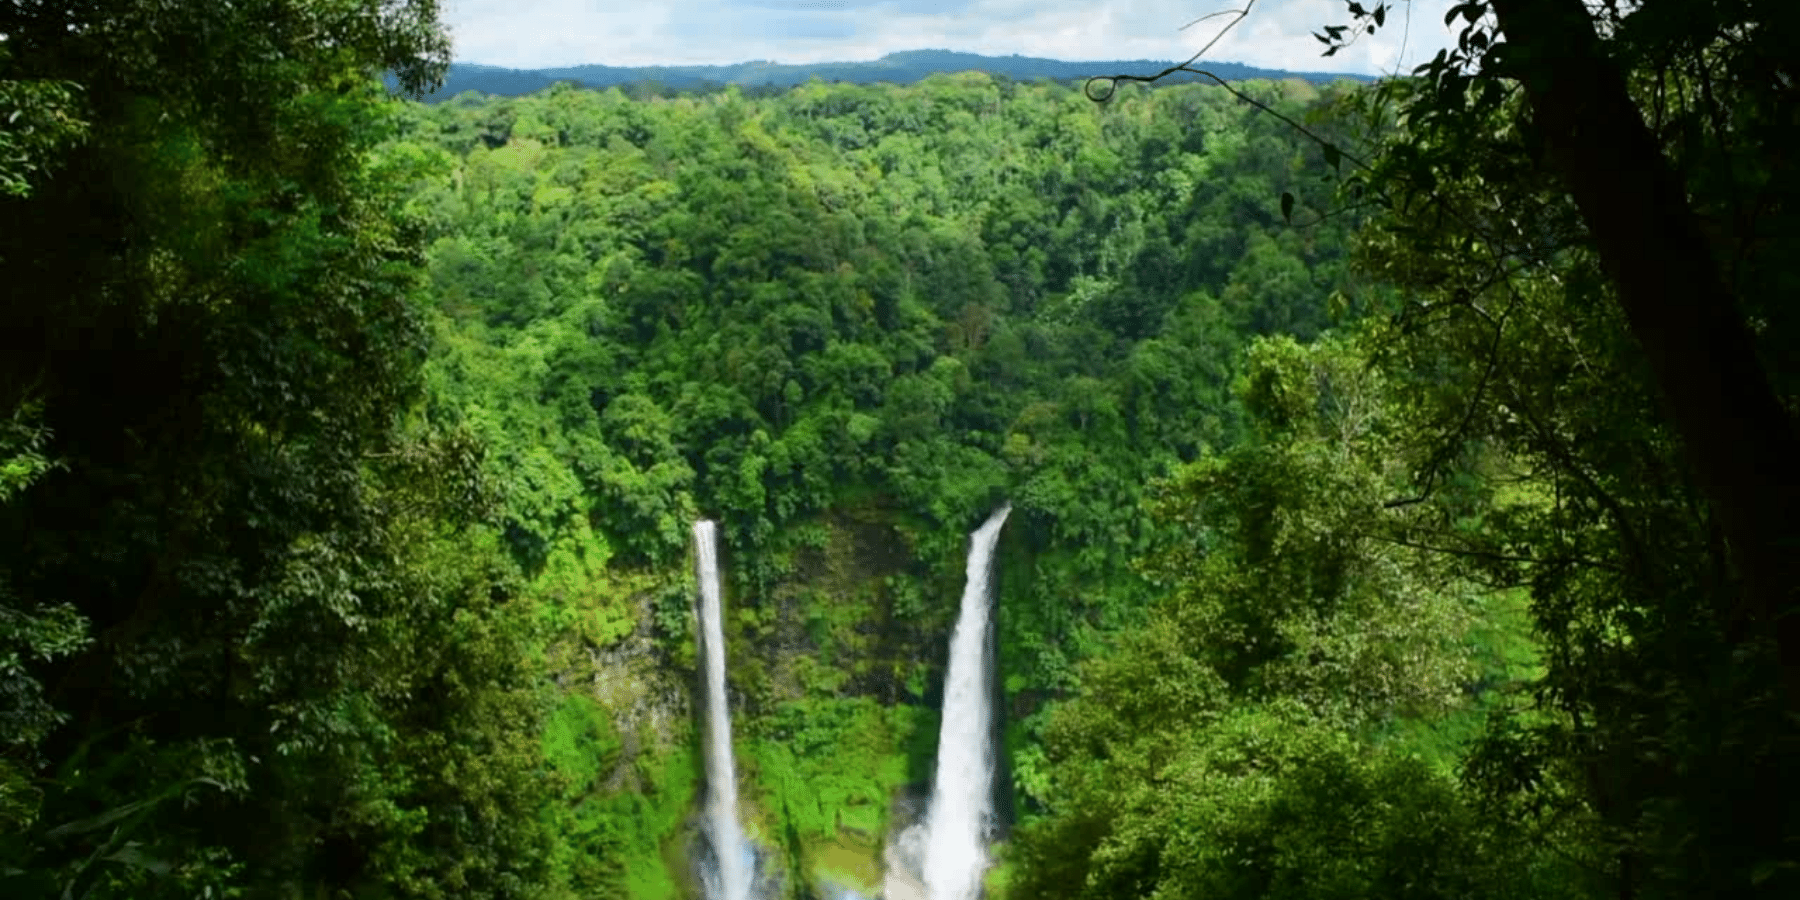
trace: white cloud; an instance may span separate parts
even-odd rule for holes
[[[446,10],[459,60],[523,68],[586,64],[631,65],[732,63],[761,58],[792,63],[874,59],[892,51],[931,48],[1076,60],[1185,59],[1210,39],[1229,18],[1216,18],[1182,31],[1181,26],[1201,16],[1241,5],[1241,0],[765,0],[674,0],[654,5],[621,6],[616,0],[448,0]],[[1441,18],[1453,0],[1396,0],[1384,28],[1330,59],[1319,56],[1323,48],[1310,34],[1325,25],[1350,23],[1343,0],[1257,0],[1252,12],[1207,55],[1206,59],[1304,71],[1388,72],[1422,62],[1451,41]]]

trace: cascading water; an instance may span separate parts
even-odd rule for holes
[[[976,900],[987,861],[984,833],[991,817],[994,762],[991,741],[992,718],[988,629],[992,596],[992,558],[999,534],[1011,508],[1006,504],[971,534],[962,603],[950,646],[935,781],[927,815],[923,878],[930,900]]]
[[[706,826],[714,853],[716,870],[708,874],[710,892],[719,900],[749,900],[754,859],[739,822],[735,771],[726,692],[725,661],[715,523],[704,519],[693,526],[700,596],[699,617],[706,680],[707,746],[705,765],[707,784]]]

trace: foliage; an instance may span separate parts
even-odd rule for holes
[[[1680,896],[1700,891],[1779,895],[1793,890],[1795,820],[1777,809],[1791,793],[1793,671],[1791,641],[1776,610],[1793,601],[1792,524],[1785,511],[1756,519],[1745,504],[1789,506],[1793,437],[1792,328],[1783,315],[1761,312],[1793,270],[1784,249],[1796,233],[1785,205],[1755,205],[1790,193],[1792,120],[1769,112],[1792,88],[1770,74],[1773,47],[1793,38],[1793,9],[1772,4],[1610,4],[1589,10],[1557,2],[1460,3],[1462,42],[1367,108],[1406,116],[1410,127],[1380,144],[1376,170],[1392,187],[1397,213],[1366,236],[1366,263],[1411,294],[1386,368],[1438,389],[1422,396],[1441,459],[1469,440],[1504,447],[1513,464],[1481,474],[1490,495],[1456,542],[1489,580],[1526,585],[1545,652],[1534,720],[1499,727],[1472,759],[1474,781],[1541,829],[1583,831],[1580,852],[1624,896]],[[1591,123],[1619,116],[1627,127],[1590,126],[1617,139],[1587,147],[1606,156],[1603,167],[1577,165],[1582,147],[1566,133],[1570,103]],[[1637,172],[1625,193],[1673,205],[1650,216],[1601,197],[1607,170]],[[1752,430],[1734,433],[1706,418],[1725,407]],[[1716,438],[1771,462],[1724,461]],[[1647,324],[1670,314],[1696,318],[1654,334]],[[1768,823],[1746,841],[1728,821]],[[1734,361],[1715,378],[1702,360]]]
[[[817,840],[836,836],[841,828],[873,837],[882,830],[892,792],[907,782],[909,771],[907,751],[914,728],[936,725],[908,706],[884,707],[869,697],[806,699],[784,704],[758,722],[765,735],[744,749],[756,782],[769,793],[763,807],[779,813],[773,825],[775,834],[785,834],[790,827],[803,839]]]
[[[995,888],[1012,896],[1668,896],[1791,892],[1794,880],[1792,627],[1786,456],[1794,399],[1792,280],[1792,12],[1780,4],[1491,0],[1455,5],[1459,47],[1371,89],[1290,82],[1122,88],[1099,106],[1071,87],[964,72],[904,86],[808,82],[783,91],[576,90],[402,106],[373,77],[429,90],[448,53],[432,1],[276,0],[214,5],[112,0],[0,10],[0,277],[25,288],[0,318],[0,879],[18,896],[679,896],[700,771],[682,685],[694,668],[687,547],[694,518],[718,519],[727,561],[732,694],[752,832],[792,869],[791,887],[880,842],[894,793],[929,781],[937,684],[968,530],[1002,500],[1015,504],[1001,549],[998,643],[1019,828]],[[1328,51],[1391,23],[1380,2],[1321,34]],[[1695,397],[1766,399],[1741,426]],[[1573,141],[1571,109],[1619,125]],[[1588,143],[1649,180],[1634,195]]]
[[[1045,755],[1029,757],[1033,794],[1047,814],[1024,830],[1016,851],[1018,890],[1029,896],[1378,896],[1540,896],[1569,874],[1526,842],[1522,830],[1484,819],[1477,794],[1463,792],[1446,766],[1406,755],[1406,742],[1372,740],[1394,727],[1417,729],[1464,709],[1464,689],[1477,684],[1472,619],[1487,605],[1446,556],[1417,539],[1447,508],[1442,497],[1397,506],[1382,502],[1411,488],[1409,392],[1401,391],[1368,364],[1368,353],[1386,343],[1383,325],[1373,322],[1344,336],[1326,335],[1308,346],[1280,336],[1251,343],[1240,382],[1248,439],[1183,467],[1160,486],[1153,514],[1176,534],[1144,561],[1145,575],[1162,590],[1147,619],[1080,667],[1078,697],[1055,708],[1043,728]],[[1510,674],[1504,659],[1489,674]]]
[[[388,157],[415,161],[406,208],[429,225],[434,341],[426,371],[434,417],[463,424],[488,444],[488,476],[503,487],[507,539],[550,628],[609,653],[631,653],[636,613],[618,571],[668,572],[683,561],[692,518],[720,520],[731,582],[728,644],[747,774],[768,841],[819,846],[842,826],[875,837],[889,792],[928,775],[931,753],[895,749],[936,735],[888,720],[931,701],[969,528],[1004,498],[1015,503],[999,619],[1010,692],[1035,708],[1074,688],[1073,662],[1102,648],[1101,636],[1139,620],[1154,591],[1130,566],[1154,541],[1142,501],[1148,480],[1238,437],[1230,384],[1246,333],[1318,334],[1329,317],[1314,295],[1350,285],[1342,265],[1350,223],[1329,220],[1303,235],[1283,228],[1265,190],[1292,182],[1306,158],[1297,139],[1210,87],[1136,93],[1098,110],[1073,89],[966,73],[906,87],[811,84],[755,98],[738,91],[648,99],[560,86],[526,98],[472,98],[412,109]],[[690,597],[668,591],[648,599],[658,664],[683,672],[692,665]],[[1283,83],[1254,88],[1296,115],[1320,96]],[[868,517],[886,536],[836,522],[844,514]],[[1184,136],[1173,116],[1201,121],[1206,137]],[[1325,195],[1294,186],[1313,205]]]
[[[1341,182],[1347,202],[1373,197],[1383,211],[1358,237],[1361,270],[1402,289],[1372,304],[1384,314],[1361,353],[1370,375],[1396,386],[1384,405],[1396,426],[1377,457],[1394,470],[1364,483],[1314,468],[1302,492],[1272,490],[1266,477],[1305,457],[1312,435],[1291,425],[1339,396],[1290,379],[1248,381],[1252,437],[1207,478],[1190,478],[1190,527],[1238,521],[1241,531],[1194,540],[1160,574],[1199,611],[1182,623],[1197,645],[1182,652],[1256,699],[1310,699],[1303,688],[1355,625],[1297,632],[1280,624],[1285,601],[1368,571],[1403,546],[1441,572],[1432,594],[1458,583],[1527,596],[1542,654],[1529,694],[1500,695],[1486,733],[1469,748],[1454,801],[1480,816],[1459,827],[1505,837],[1480,852],[1543,873],[1553,857],[1569,864],[1551,881],[1569,892],[1639,897],[1790,894],[1795,871],[1792,768],[1794,675],[1793,452],[1792,330],[1783,315],[1760,312],[1791,273],[1787,205],[1793,118],[1769,113],[1793,92],[1773,49],[1793,38],[1792,8],[1770,4],[1581,4],[1568,0],[1486,0],[1454,5],[1445,21],[1462,21],[1460,44],[1415,71],[1345,101],[1375,138],[1354,157],[1330,143],[1329,168],[1350,157],[1361,170]],[[1177,883],[1177,869],[1217,844],[1164,853],[1156,843],[1206,830],[1148,805],[1097,818],[1072,805],[1055,812],[1028,843],[1028,877],[1132,895]],[[1095,798],[1120,797],[1157,771],[1086,789],[1096,754],[1084,697],[1050,733],[1050,747],[1067,740],[1047,775]],[[1411,883],[1330,882],[1332,893],[1402,892],[1442,882],[1440,865],[1379,842],[1306,864],[1307,877],[1397,853]],[[1202,809],[1230,808],[1234,828],[1278,823],[1276,854],[1326,843],[1323,808],[1286,821],[1209,799]],[[1384,25],[1392,4],[1347,4],[1356,26],[1326,28],[1327,53]],[[1207,883],[1206,893],[1309,893],[1306,880]],[[1248,618],[1230,602],[1232,581],[1276,588],[1272,602]],[[1376,729],[1384,747],[1417,745],[1420,722]],[[1301,680],[1267,677],[1320,636]],[[1344,490],[1360,516],[1323,515],[1318,502]],[[1413,788],[1396,782],[1363,803],[1385,809]],[[1324,445],[1354,460],[1358,434],[1329,435]],[[1502,884],[1494,873],[1452,890],[1459,895]],[[1286,551],[1282,556],[1241,556],[1260,545]],[[1326,710],[1360,694],[1333,689]],[[1403,600],[1390,581],[1376,596]]]
[[[49,80],[0,80],[0,117],[7,121],[8,127],[0,131],[0,194],[18,196],[29,195],[33,178],[41,178],[55,165],[55,153],[84,135],[86,123],[74,115],[78,84]],[[0,45],[0,65],[4,64],[8,49]]]
[[[393,896],[526,895],[541,879],[544,838],[533,817],[540,697],[525,663],[534,635],[512,601],[522,588],[491,527],[479,445],[418,415],[421,263],[417,228],[399,212],[392,161],[372,153],[396,113],[373,71],[394,68],[411,89],[428,87],[448,48],[431,3],[270,2],[187,4],[118,2],[8,5],[0,14],[0,97],[10,121],[0,148],[0,275],[19,288],[5,306],[0,405],[11,418],[0,435],[0,596],[6,705],[0,862],[9,896],[146,897],[352,891]]]

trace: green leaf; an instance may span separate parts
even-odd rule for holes
[[[108,861],[121,863],[132,867],[146,870],[158,875],[166,875],[173,869],[173,865],[168,861],[143,852],[141,842],[127,842],[120,850],[101,858]]]
[[[166,798],[167,794],[149,799],[132,802],[92,817],[60,825],[45,832],[46,837],[56,839],[96,831],[159,803]]]
[[[1774,876],[1782,869],[1793,869],[1797,867],[1793,861],[1764,860],[1753,867],[1750,877],[1751,886],[1760,886]]]

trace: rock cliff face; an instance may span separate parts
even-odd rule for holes
[[[759,781],[750,790],[766,806],[762,817],[782,849],[805,896],[876,895],[882,893],[883,845],[895,826],[888,799],[926,781],[935,742],[937,696],[948,631],[955,612],[956,573],[928,566],[900,527],[877,510],[841,510],[796,533],[792,548],[780,562],[781,574],[765,585],[759,613],[740,636],[745,705],[756,719],[745,723],[757,742],[748,747],[749,765]]]
[[[945,639],[955,611],[955,573],[936,572],[919,560],[906,535],[876,511],[836,511],[794,534],[793,545],[774,560],[781,573],[760,588],[737,583],[738,590],[759,593],[739,599],[744,628],[738,633],[733,678],[751,704],[793,701],[812,696],[868,697],[887,705],[927,702],[928,675],[943,664]]]
[[[635,775],[639,755],[648,749],[665,749],[686,738],[692,727],[691,676],[672,668],[647,629],[642,628],[609,649],[588,648],[592,670],[588,680],[594,697],[613,715],[622,745],[618,764],[607,774],[604,789],[611,791],[643,789]]]

